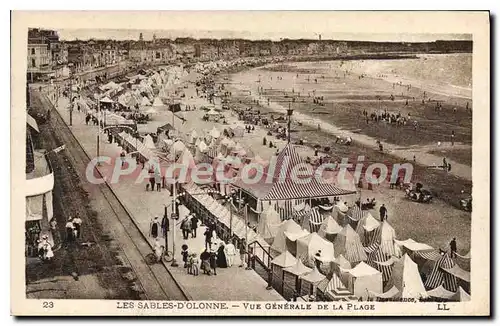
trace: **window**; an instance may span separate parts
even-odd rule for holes
[[[31,50],[31,54],[34,55],[35,55],[35,48],[32,48]]]
[[[32,67],[36,67],[36,60],[35,59],[31,59]]]

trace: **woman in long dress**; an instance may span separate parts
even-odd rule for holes
[[[227,262],[225,251],[225,245],[222,241],[218,249],[217,255],[217,259],[216,264],[217,262],[217,267],[222,268],[226,268],[228,267]]]

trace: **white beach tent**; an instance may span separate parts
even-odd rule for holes
[[[100,99],[100,102],[103,103],[114,103],[114,101],[108,97],[106,95],[104,98]]]
[[[291,266],[284,269],[284,271],[292,274],[297,277],[311,272],[313,270],[312,269],[305,266],[300,259],[297,259],[297,260],[296,264]]]
[[[440,285],[440,286],[434,289],[427,291],[428,296],[432,298],[447,300],[448,300],[456,293],[447,290],[442,286],[444,285]]]
[[[311,272],[311,268],[305,266],[299,258],[295,265],[288,267],[284,269],[283,276],[284,282],[287,286],[283,289],[284,291],[283,296],[287,297],[288,295],[293,296],[295,291],[300,292],[299,281],[299,277],[303,275]]]
[[[393,264],[392,273],[391,277],[386,286],[387,290],[394,286],[399,290],[399,297],[404,298],[427,298],[428,296],[427,292],[421,279],[417,264],[406,254]]]
[[[323,221],[318,232],[318,235],[332,242],[333,242],[337,234],[341,232],[342,228],[337,222],[331,215],[328,215]]]
[[[283,253],[287,250],[286,243],[286,237],[285,232],[292,234],[301,234],[302,229],[294,220],[288,219],[290,220],[283,221],[280,225],[277,232],[273,242],[271,248],[279,253]]]
[[[171,150],[171,152],[180,153],[186,149],[186,147],[182,141],[178,140],[172,145]]]
[[[161,99],[158,97],[156,97],[153,102],[152,105],[154,107],[160,107],[165,106]]]
[[[232,132],[233,132],[235,137],[243,137],[245,130],[245,126],[242,124],[238,123],[234,123],[229,127]]]
[[[151,103],[148,98],[144,96],[141,101],[140,106],[151,106]]]
[[[361,262],[353,268],[347,271],[347,280],[346,284],[350,291],[354,296],[365,299],[369,297],[369,291],[378,293],[382,292],[382,273],[370,266],[363,262]]]
[[[308,273],[300,276],[301,284],[301,295],[313,295],[315,294],[317,285],[326,278],[326,276],[320,273],[316,267],[314,267],[311,272]]]
[[[297,252],[296,257],[304,262],[306,266],[312,267],[315,266],[314,261],[317,253],[321,253],[320,254],[319,260],[325,263],[329,263],[335,259],[334,254],[334,248],[333,243],[326,240],[321,237],[316,233],[312,233],[298,239],[296,244],[297,248]]]
[[[193,129],[189,134],[189,138],[188,139],[189,143],[194,144],[198,138],[198,133],[197,131]]]
[[[216,139],[220,137],[221,136],[221,132],[214,126],[210,132],[211,133],[209,133],[212,138]]]
[[[309,231],[302,229],[301,231],[295,232],[288,232],[286,231],[284,232],[286,241],[286,247],[292,254],[296,256],[297,250],[297,246],[296,242],[298,239],[303,237],[309,235]]]
[[[275,289],[282,289],[283,287],[284,273],[284,269],[294,266],[297,262],[297,260],[289,251],[285,251],[271,261],[272,279],[272,284]]]
[[[257,233],[263,237],[267,241],[271,244],[280,227],[281,223],[280,215],[274,208],[271,204],[261,213],[257,228]]]
[[[202,140],[200,140],[200,141],[197,145],[197,151],[198,149],[201,153],[205,153],[208,149],[209,148],[207,144]]]
[[[146,135],[144,138],[143,144],[144,144],[146,148],[152,149],[156,149],[156,147],[152,138],[150,135]]]
[[[338,201],[334,206],[332,215],[339,223],[339,225],[343,226],[345,218],[344,220],[345,215],[349,209],[347,205],[343,204],[345,203],[343,202]]]

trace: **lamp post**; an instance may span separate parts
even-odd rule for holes
[[[291,103],[289,103],[289,108],[287,109],[288,123],[288,143],[290,143],[291,137],[291,117],[293,113],[293,109],[291,109]]]
[[[98,102],[97,105],[98,126],[97,131],[97,157],[101,156],[100,155],[100,98],[98,95],[97,102]]]
[[[247,270],[251,270],[250,263],[251,256],[250,254],[248,240],[248,205],[246,202],[244,207],[245,223],[245,249],[247,253],[247,265],[245,269]]]
[[[70,119],[69,123],[71,127],[72,126],[72,122],[73,106],[73,79],[71,79],[70,82],[70,91],[69,93],[70,97],[69,101],[70,107],[69,105],[70,115]]]
[[[171,216],[172,220],[172,237],[173,241],[172,250],[172,255],[173,257],[171,265],[173,267],[177,267],[179,266],[177,262],[175,257],[176,251],[176,222],[179,218],[179,216],[177,210],[177,203],[176,184],[174,181],[173,186],[173,193],[172,208],[172,212]]]

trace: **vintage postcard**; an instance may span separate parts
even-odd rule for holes
[[[490,29],[488,12],[325,12],[275,11],[41,12],[12,12],[12,122],[11,310],[13,315],[228,316],[457,316],[485,316],[490,314],[490,196],[489,192],[490,132]]]

